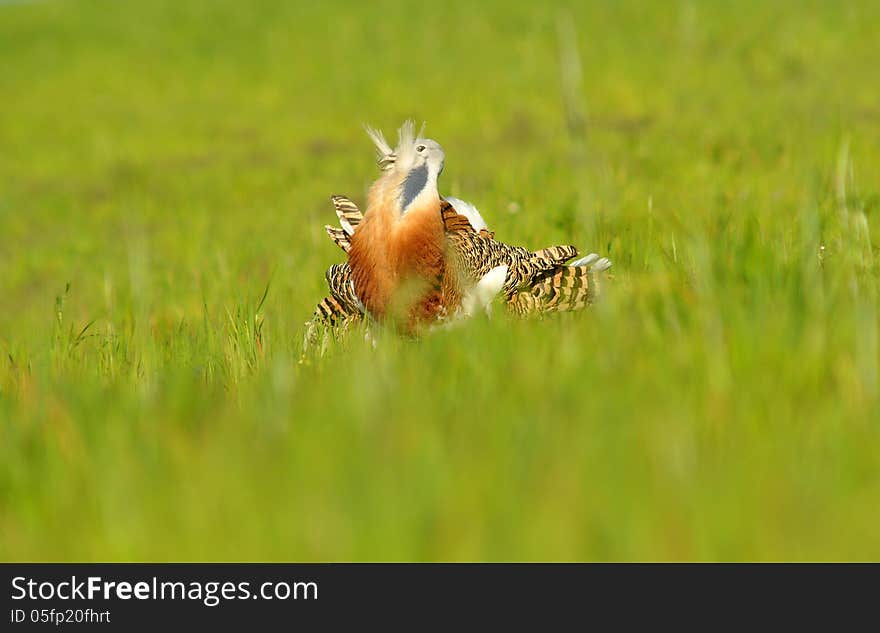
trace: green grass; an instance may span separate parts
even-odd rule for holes
[[[878,333],[880,118],[877,84],[880,7],[876,2],[538,3],[384,3],[108,2],[0,4],[0,560],[554,560],[879,559],[880,550],[880,401]],[[481,319],[413,341],[386,336],[374,351],[357,336],[301,363],[302,326],[325,291],[322,272],[341,255],[321,230],[333,216],[328,195],[342,192],[359,201],[377,172],[362,122],[392,130],[408,115],[424,121],[448,153],[441,191],[475,202],[501,240],[537,247],[567,242],[612,258],[615,276],[598,306],[584,313],[536,321]]]

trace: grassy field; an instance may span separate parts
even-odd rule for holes
[[[880,5],[875,2],[735,2],[482,3],[108,2],[0,3],[0,560],[671,560],[880,559],[880,401],[878,331],[880,200]],[[357,337],[301,362],[303,324],[324,292],[323,270],[342,257],[321,228],[334,218],[328,195],[341,192],[361,201],[377,171],[363,122],[391,130],[411,115],[448,154],[440,191],[475,202],[501,240],[535,247],[568,242],[612,258],[615,275],[598,306],[584,313],[534,321],[484,318],[413,341],[384,337],[375,351]]]

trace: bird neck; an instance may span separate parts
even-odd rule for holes
[[[401,220],[412,211],[428,206],[432,208],[436,205],[439,209],[438,174],[429,170],[428,166],[426,165],[411,171],[403,180],[398,189],[398,207]]]

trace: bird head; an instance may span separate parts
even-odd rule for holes
[[[377,163],[387,179],[400,189],[398,197],[402,214],[405,214],[408,207],[427,188],[436,193],[438,178],[444,167],[445,161],[445,154],[440,144],[431,139],[423,138],[415,133],[414,123],[410,120],[405,122],[398,131],[398,144],[393,150],[380,131],[367,127],[367,132],[376,147],[378,156]]]
[[[429,172],[438,177],[442,172],[445,164],[445,152],[437,141],[421,137],[414,140],[414,156],[412,159],[411,169],[415,169],[424,165],[428,168]]]

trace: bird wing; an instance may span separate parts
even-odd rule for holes
[[[330,290],[330,295],[326,297],[318,304],[313,317],[314,321],[331,324],[352,319],[360,319],[363,315],[360,303],[354,293],[353,285],[351,281],[351,272],[348,263],[333,264],[325,273],[325,278]]]
[[[515,314],[526,316],[552,312],[573,311],[581,309],[595,301],[600,292],[599,277],[600,270],[592,266],[567,266],[563,265],[544,273],[527,288],[512,295],[508,301],[508,309]]]
[[[349,236],[344,229],[330,225],[325,225],[325,230],[329,236],[343,251],[347,253],[350,251],[351,245]]]
[[[477,232],[465,216],[457,213],[454,207],[445,200],[440,203],[448,239],[453,245],[453,251],[459,266],[467,271],[468,276],[475,280],[480,278],[496,266],[507,266],[507,275],[503,289],[508,298],[515,293],[538,282],[545,273],[553,270],[578,255],[578,250],[572,245],[552,246],[533,252],[523,247],[509,245],[496,239],[485,230]]]
[[[344,230],[349,236],[352,235],[356,227],[362,221],[363,216],[356,204],[345,196],[335,195],[331,197],[338,218]]]
[[[362,220],[363,216],[357,205],[345,196],[335,195],[330,197],[342,228],[331,225],[325,225],[325,230],[330,238],[345,252],[348,253],[351,247],[350,238]]]

